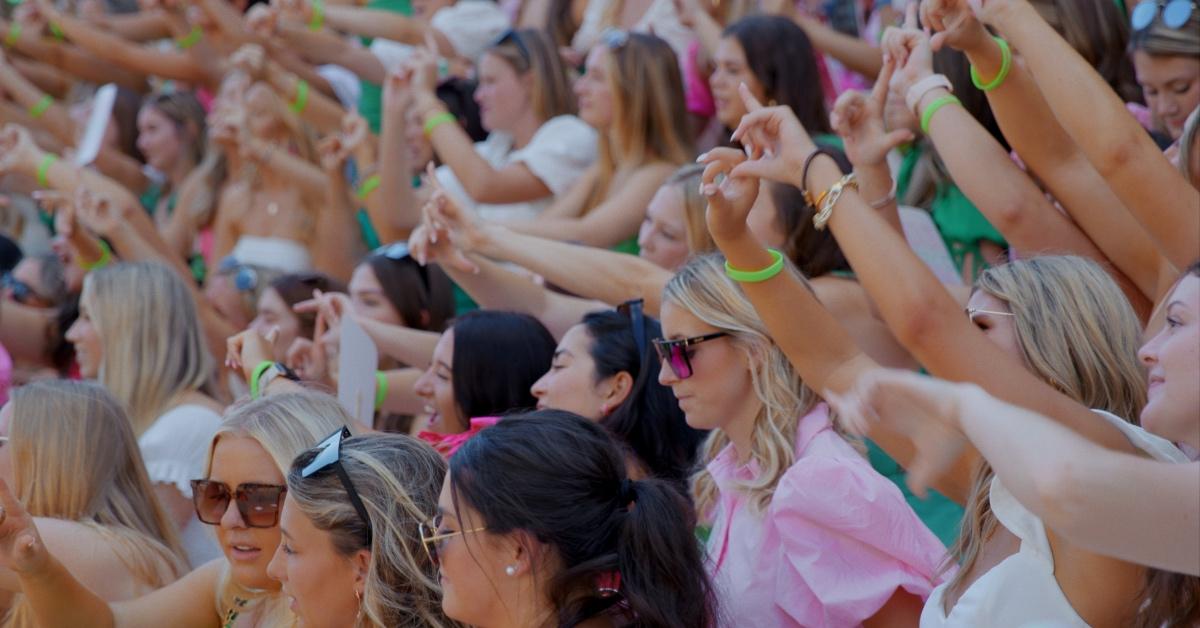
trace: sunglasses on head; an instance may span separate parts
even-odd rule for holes
[[[38,296],[28,284],[18,279],[10,273],[5,273],[0,279],[0,288],[10,291],[13,301],[18,303],[25,304],[32,298]]]
[[[630,36],[629,32],[621,29],[609,27],[601,35],[601,42],[608,48],[614,50],[624,47],[629,42]]]
[[[232,275],[235,288],[240,292],[251,292],[257,287],[259,279],[257,271],[252,267],[241,263],[234,256],[227,256],[220,261],[217,270],[218,274],[227,276]]]
[[[370,519],[366,508],[343,466],[340,461],[340,445],[345,438],[352,437],[348,428],[344,427],[328,437],[317,446],[320,450],[314,458],[301,471],[302,478],[308,478],[324,470],[331,468],[335,471],[355,510],[364,524],[367,532],[366,545],[370,547],[372,538],[372,528]]]
[[[654,345],[659,358],[667,363],[678,379],[687,379],[693,375],[693,370],[690,360],[692,351],[687,348],[695,345],[730,335],[726,332],[716,332],[711,334],[674,340],[656,339]]]
[[[440,558],[438,552],[442,544],[448,539],[468,533],[484,531],[487,527],[472,528],[474,529],[448,532],[442,532],[442,526],[444,522],[444,515],[438,514],[429,524],[421,523],[418,528],[423,546],[432,565],[436,567],[440,566]]]
[[[278,524],[282,501],[287,488],[281,485],[247,483],[232,488],[226,483],[209,480],[192,480],[193,503],[198,519],[203,523],[217,526],[227,510],[231,500],[235,502],[243,522],[247,527],[258,528],[271,528]]]
[[[615,308],[617,312],[628,319],[632,327],[638,352],[639,364],[644,360],[646,349],[646,337],[645,320],[643,308],[644,303],[644,299],[636,299],[622,303]]]
[[[527,47],[521,37],[519,32],[514,29],[510,29],[500,36],[492,46],[499,46],[511,42],[515,45],[524,62],[528,65],[531,61],[531,55]]]
[[[1131,26],[1134,31],[1142,31],[1150,26],[1161,12],[1163,24],[1172,29],[1178,29],[1187,24],[1196,7],[1194,0],[1170,0],[1166,2],[1160,2],[1156,0],[1146,0],[1137,5],[1131,13]]]

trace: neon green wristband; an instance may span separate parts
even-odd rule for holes
[[[44,115],[47,110],[53,105],[53,98],[47,94],[41,98],[28,109],[28,113],[32,118],[37,119]]]
[[[58,161],[59,157],[52,153],[47,153],[40,162],[36,176],[39,186],[44,187],[49,187],[48,177],[49,171],[53,164]]]
[[[4,46],[11,48],[19,41],[22,33],[22,25],[18,22],[14,21],[11,25],[9,30],[4,40]]]
[[[739,270],[732,267],[728,261],[725,262],[725,271],[727,276],[731,279],[740,283],[757,283],[765,281],[774,277],[782,271],[785,265],[785,259],[783,254],[779,251],[775,249],[768,249],[768,251],[774,259],[774,262],[766,268],[754,271]]]
[[[311,3],[312,13],[312,17],[308,25],[309,30],[315,32],[320,30],[324,24],[325,16],[325,11],[324,0],[312,0]]]
[[[111,248],[105,240],[99,240],[102,253],[100,258],[94,262],[87,262],[79,261],[79,265],[84,271],[91,272],[106,267],[112,262],[113,256]]]
[[[453,122],[457,122],[457,118],[452,114],[446,111],[442,111],[432,116],[425,122],[423,129],[424,133],[427,138],[431,136],[435,129],[443,124]]]
[[[954,95],[947,95],[938,98],[928,105],[922,115],[921,124],[921,130],[925,135],[929,135],[929,128],[933,117],[942,107],[953,103],[961,105],[961,101]]]
[[[378,411],[382,408],[388,393],[388,381],[385,372],[377,371],[376,376],[376,381],[375,410]]]
[[[202,29],[198,26],[194,26],[188,34],[175,40],[176,46],[181,50],[187,50],[194,46],[202,39],[203,33]]]
[[[289,108],[294,114],[299,115],[306,110],[308,102],[310,89],[308,82],[300,78],[296,85],[296,100],[289,104]]]
[[[1007,77],[1012,68],[1012,55],[1010,46],[1002,37],[994,37],[993,38],[1000,48],[1002,53],[1002,62],[1001,67],[997,75],[991,82],[984,84],[980,78],[973,64],[970,68],[970,76],[975,87],[985,92],[991,91],[999,87]]]
[[[360,186],[356,192],[356,198],[360,201],[366,201],[370,194],[374,192],[381,184],[381,178],[377,173],[367,178],[365,182]]]
[[[63,41],[67,38],[61,27],[57,24],[53,22],[48,22],[48,28],[50,32],[55,39],[59,41]]]
[[[259,388],[259,382],[264,372],[275,363],[271,361],[264,360],[254,367],[249,380],[250,394],[251,399],[256,399],[260,397],[261,392]]]

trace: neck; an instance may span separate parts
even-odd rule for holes
[[[742,464],[749,460],[752,451],[754,428],[757,419],[763,408],[763,403],[754,395],[743,402],[743,406],[735,414],[735,418],[721,428],[729,438],[735,449],[738,463]]]
[[[180,158],[171,170],[165,173],[170,189],[174,190],[178,190],[184,180],[196,165],[189,159]]]
[[[543,123],[532,111],[528,111],[514,126],[510,132],[514,140],[513,149],[519,149],[525,147],[532,139],[534,135]]]

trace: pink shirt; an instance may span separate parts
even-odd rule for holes
[[[707,465],[720,491],[708,548],[709,565],[718,593],[723,626],[817,627],[856,627],[876,613],[900,587],[925,600],[938,582],[937,571],[946,549],[918,518],[895,485],[873,470],[868,461],[832,429],[827,406],[820,404],[799,422],[796,446],[796,462],[784,473],[764,514],[752,512],[747,497],[730,483],[753,478],[757,472],[756,461],[738,467],[732,444]]]

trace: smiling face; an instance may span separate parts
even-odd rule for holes
[[[602,409],[610,410],[614,402],[604,393],[611,388],[611,379],[596,383],[596,365],[590,353],[593,341],[584,324],[579,324],[569,328],[556,349],[550,369],[532,387],[531,392],[537,400],[537,409],[549,408],[569,411],[592,420],[598,420],[604,416]]]
[[[245,524],[235,502],[232,498],[216,529],[217,539],[230,565],[232,576],[237,583],[248,588],[274,590],[278,588],[278,582],[268,575],[267,570],[281,538],[279,527],[263,528],[251,528]],[[268,453],[257,440],[250,437],[221,433],[214,447],[209,480],[226,484],[231,490],[243,484],[285,485],[285,478]]]
[[[172,120],[154,106],[147,106],[142,108],[137,117],[138,136],[137,143],[138,148],[146,158],[147,164],[161,172],[171,172],[184,152],[183,140],[179,129]]]
[[[605,46],[594,46],[586,58],[585,73],[576,80],[574,89],[579,108],[579,117],[596,130],[607,130],[613,122],[613,95],[610,83],[610,75],[613,71],[612,54]]]
[[[280,521],[282,539],[268,567],[269,575],[279,581],[290,607],[303,628],[350,628],[355,625],[364,576],[360,564],[352,558],[341,555],[334,546],[331,534],[316,527],[300,510],[290,496],[285,499]],[[369,552],[363,550],[366,560],[369,565]]]
[[[1132,54],[1137,81],[1141,86],[1148,106],[1156,118],[1161,121],[1172,139],[1178,139],[1182,133],[1187,117],[1200,103],[1200,59],[1184,56],[1151,55],[1139,49]]]
[[[736,128],[747,111],[738,91],[739,84],[745,83],[758,102],[766,103],[767,99],[763,86],[751,70],[742,45],[735,37],[729,36],[721,39],[714,56],[715,68],[710,78],[710,85],[716,107],[716,118],[727,128]]]
[[[492,131],[512,132],[520,120],[531,111],[530,92],[531,74],[520,75],[510,63],[493,53],[487,53],[479,60],[479,83],[474,96],[480,108],[481,121],[485,129]]]
[[[686,261],[690,253],[687,235],[685,199],[683,192],[678,185],[665,185],[659,189],[647,207],[645,218],[638,233],[639,256],[667,270],[674,270]]]
[[[453,364],[454,344],[453,329],[443,333],[435,347],[430,366],[414,385],[414,390],[425,402],[425,411],[431,415],[428,427],[430,431],[445,434],[459,433],[467,429],[467,418],[463,416],[454,396],[452,364]]]
[[[1200,390],[1196,383],[1200,380],[1200,277],[1190,273],[1179,284],[1167,299],[1166,326],[1139,350],[1139,357],[1148,369],[1148,400],[1141,414],[1141,424],[1148,430],[1165,438],[1200,449]]]

